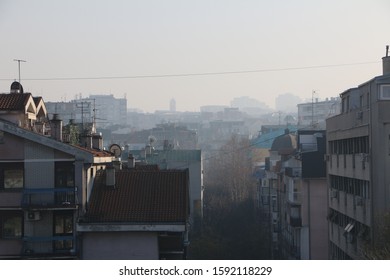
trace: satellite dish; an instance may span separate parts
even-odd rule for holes
[[[110,144],[109,150],[116,158],[120,157],[120,156],[122,152],[122,151],[121,147],[117,144],[112,144],[111,146]]]
[[[155,144],[157,140],[155,136],[151,135],[148,137],[148,141],[151,147],[152,145],[153,147],[154,142]]]

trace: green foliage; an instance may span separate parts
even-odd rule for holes
[[[364,254],[367,259],[378,260],[390,260],[390,212],[387,212],[375,218],[374,237],[373,241],[366,244]]]

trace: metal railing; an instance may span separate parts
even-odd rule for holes
[[[77,208],[78,203],[77,198],[77,188],[41,188],[33,189],[24,189],[23,192],[21,206],[26,209],[33,208],[66,208],[73,209]]]

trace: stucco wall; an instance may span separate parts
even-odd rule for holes
[[[158,238],[157,233],[149,232],[144,233],[142,232],[89,232],[83,233],[82,240],[82,253],[81,258],[91,260],[151,260],[159,258],[158,247]]]

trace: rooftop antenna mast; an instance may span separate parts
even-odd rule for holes
[[[15,59],[13,60],[18,62],[18,68],[19,80],[19,84],[21,81],[20,66],[20,62],[27,62],[24,60],[19,59]]]
[[[312,109],[311,107],[312,111],[312,115],[311,118],[312,116],[312,121],[311,125],[314,129],[314,96],[316,93],[316,92],[314,89],[312,92]]]
[[[19,80],[18,80],[19,82],[19,92],[21,92],[21,79],[20,64],[22,62],[27,62],[24,60],[19,59],[15,59],[13,60],[18,62],[18,72],[19,78],[18,76]]]

